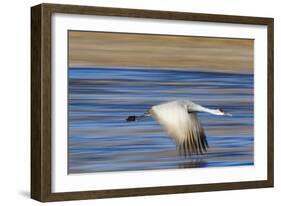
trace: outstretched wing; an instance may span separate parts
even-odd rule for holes
[[[189,154],[202,154],[207,149],[208,145],[206,137],[203,129],[200,122],[197,117],[195,113],[188,113],[185,107],[181,102],[175,101],[176,102],[171,102],[154,106],[152,107],[151,111],[150,111],[152,115],[159,123],[165,129],[169,136],[175,140],[179,148],[180,153],[185,155]]]

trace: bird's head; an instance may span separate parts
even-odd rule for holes
[[[222,109],[217,109],[216,111],[215,109],[215,113],[218,115],[221,115],[232,116],[232,114],[226,112]]]

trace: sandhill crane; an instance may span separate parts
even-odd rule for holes
[[[191,101],[187,100],[178,100],[164,103],[152,106],[149,110],[142,115],[138,116],[128,116],[127,122],[136,121],[140,120],[146,117],[152,116],[166,131],[171,138],[176,142],[178,148],[181,155],[201,154],[207,151],[208,144],[204,130],[197,116],[197,112],[206,112],[215,115],[222,115],[233,116],[230,114],[225,112],[221,109],[210,109],[197,104]]]

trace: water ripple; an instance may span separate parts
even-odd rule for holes
[[[80,173],[114,171],[141,170],[156,169],[233,166],[253,165],[253,107],[253,74],[241,74],[195,71],[186,71],[146,69],[74,68],[69,68],[69,78],[68,121],[69,129],[68,154],[69,174]],[[221,108],[233,114],[232,118],[213,116],[206,114],[198,114],[206,132],[210,147],[207,154],[189,157],[180,157],[174,143],[154,120],[149,118],[139,122],[128,124],[125,120],[127,116],[141,114],[155,104],[176,99],[188,99],[210,108]]]

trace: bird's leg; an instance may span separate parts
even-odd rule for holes
[[[149,112],[145,112],[143,115],[137,116],[128,116],[126,120],[128,122],[134,121],[138,121],[150,116],[151,116]]]

